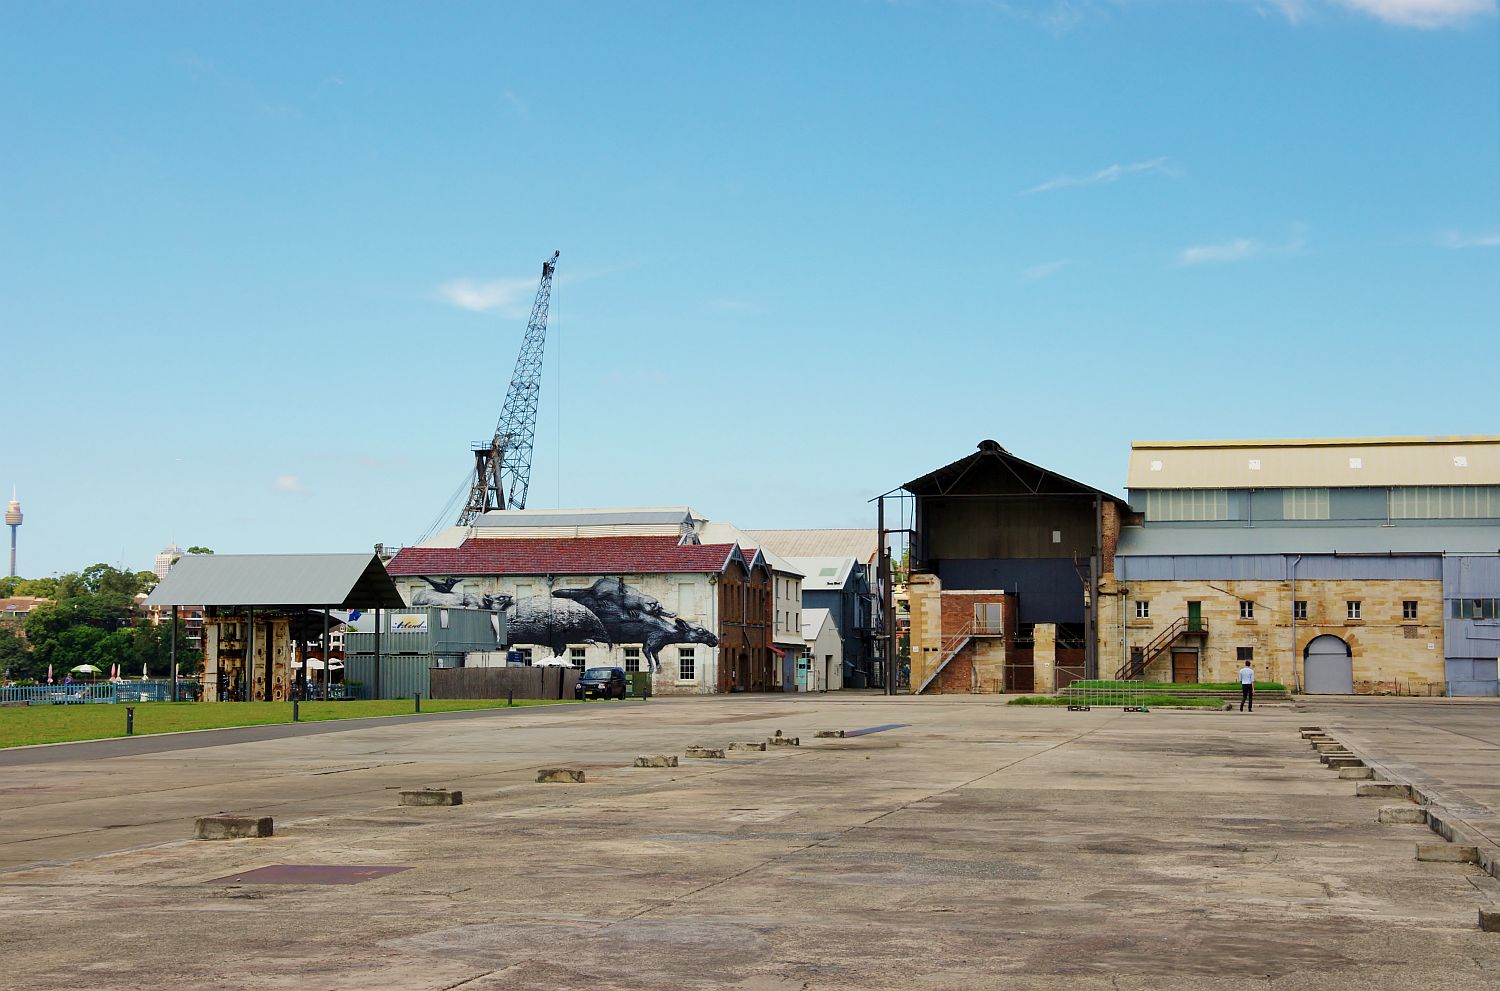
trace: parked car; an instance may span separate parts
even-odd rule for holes
[[[580,700],[590,698],[610,698],[625,699],[627,691],[627,681],[624,669],[617,667],[588,668],[582,675],[575,687],[575,698]]]

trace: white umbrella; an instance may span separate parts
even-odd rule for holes
[[[69,669],[70,673],[102,673],[102,669],[91,664],[85,663]]]
[[[553,666],[566,667],[572,667],[571,661],[561,657],[552,657],[534,661],[532,667],[549,667]]]

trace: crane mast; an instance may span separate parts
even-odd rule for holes
[[[528,493],[552,283],[560,250],[543,263],[540,283],[496,428],[492,440],[471,445],[475,463],[470,495],[458,521],[459,525],[469,525],[479,514],[496,509],[524,509]]]

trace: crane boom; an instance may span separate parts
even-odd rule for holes
[[[474,444],[471,449],[475,459],[475,472],[468,501],[458,521],[460,525],[468,525],[476,516],[493,509],[524,509],[528,492],[553,277],[560,252],[556,251],[543,263],[540,283],[493,438],[488,444]]]

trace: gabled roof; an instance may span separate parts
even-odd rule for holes
[[[1119,497],[1016,457],[993,440],[983,440],[975,453],[906,483],[903,488],[917,496],[978,495],[1091,496],[1098,496],[1124,507],[1128,504]]]
[[[875,563],[879,543],[878,532],[873,528],[844,528],[753,530],[744,531],[750,540],[788,559],[823,557],[853,557],[863,564]]]
[[[404,602],[388,573],[374,554],[216,555],[191,555],[181,558],[145,601],[146,606],[325,607],[366,609],[404,607]]]
[[[808,642],[814,642],[820,634],[824,625],[830,622],[830,610],[823,608],[804,608],[801,612],[801,626],[803,639]]]
[[[739,550],[734,544],[680,544],[678,538],[669,536],[582,537],[532,537],[521,539],[469,538],[457,547],[410,547],[402,549],[387,566],[392,575],[555,575],[559,574],[604,575],[688,572],[721,573]]]
[[[851,572],[858,562],[852,557],[801,557],[792,559],[792,563],[804,573],[802,585],[803,592],[815,591],[842,590],[847,583]]]
[[[766,547],[750,533],[726,522],[705,522],[697,529],[700,539],[712,543],[738,543],[747,553],[753,548],[761,551],[766,562],[773,572],[778,572],[794,577],[799,577],[803,574],[799,569],[783,558],[772,548]]]

